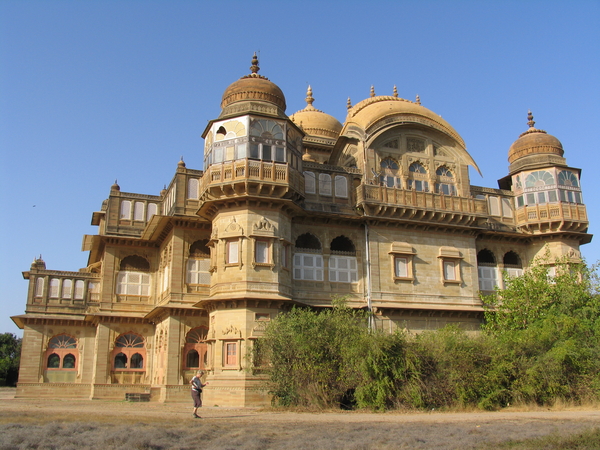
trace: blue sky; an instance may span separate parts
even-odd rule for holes
[[[36,255],[42,255],[49,269],[72,271],[87,265],[87,254],[81,251],[82,236],[98,232],[90,223],[92,211],[98,211],[116,178],[123,191],[156,195],[169,182],[182,155],[188,168],[202,169],[202,133],[208,120],[218,117],[221,95],[229,84],[248,73],[253,51],[259,52],[261,73],[280,86],[286,96],[289,116],[303,107],[308,83],[313,87],[314,106],[344,121],[348,96],[354,104],[368,96],[372,84],[377,94],[391,94],[395,84],[401,97],[413,100],[418,93],[424,106],[442,116],[461,134],[484,177],[471,170],[471,184],[493,187],[508,172],[507,149],[527,127],[527,110],[532,109],[537,126],[562,141],[568,165],[583,169],[582,186],[593,233],[600,233],[600,186],[598,145],[600,86],[600,1],[382,1],[378,2],[322,1],[54,1],[3,0],[0,4],[0,170],[2,205],[0,264],[0,332],[20,333],[8,316],[24,313],[28,283],[21,276]],[[581,249],[588,262],[600,260],[600,236]]]

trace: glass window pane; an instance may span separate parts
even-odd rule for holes
[[[262,160],[269,161],[273,160],[272,159],[272,147],[269,145],[264,145],[263,143],[262,150]]]
[[[254,143],[251,143],[250,146],[250,158],[257,159],[259,159],[259,145]]]
[[[285,162],[285,149],[282,147],[276,147],[275,160],[278,162]]]

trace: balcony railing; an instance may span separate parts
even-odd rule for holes
[[[299,192],[303,193],[304,189],[304,181],[302,176],[285,163],[279,163],[244,159],[242,160],[230,161],[217,164],[212,164],[205,172],[200,183],[200,192],[205,192],[209,185],[230,183],[240,181],[246,181],[269,182],[279,184],[287,184],[293,189]]]
[[[485,200],[479,199],[445,195],[441,194],[411,190],[405,190],[374,185],[360,185],[357,189],[357,203],[376,204],[384,204],[393,206],[449,212],[483,215],[487,214],[487,205]]]
[[[80,272],[72,272],[48,270],[38,270],[29,274],[30,288],[28,302],[28,308],[32,306],[35,310],[38,307],[46,308],[51,307],[85,308],[88,306],[97,304],[100,300],[100,274]]]
[[[587,224],[588,218],[585,205],[579,204],[558,202],[560,203],[551,203],[538,205],[526,206],[517,209],[517,224],[520,226],[526,226],[530,224],[535,224],[544,222],[574,222]]]

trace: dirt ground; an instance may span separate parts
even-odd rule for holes
[[[169,448],[252,449],[428,449],[469,449],[492,448],[499,443],[557,434],[564,435],[600,427],[600,410],[585,409],[539,410],[506,410],[499,412],[446,413],[433,411],[428,413],[300,412],[286,412],[264,409],[242,409],[215,407],[204,407],[201,411],[202,419],[191,418],[191,402],[183,404],[133,403],[122,401],[56,400],[14,399],[14,389],[0,389],[0,450],[24,448],[124,448],[163,449]]]

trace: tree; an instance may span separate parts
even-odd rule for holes
[[[2,333],[0,336],[0,383],[4,382],[6,385],[15,386],[18,379],[18,375],[21,349],[21,343],[22,339],[11,333]]]
[[[558,399],[579,402],[599,399],[600,395],[600,302],[597,268],[562,261],[555,265],[555,275],[550,276],[547,265],[539,262],[535,264],[521,276],[507,279],[505,289],[496,291],[496,295],[484,298],[487,304],[485,332],[497,340],[496,368],[501,368],[494,373],[503,383],[513,401],[534,402],[540,404],[549,404]]]

